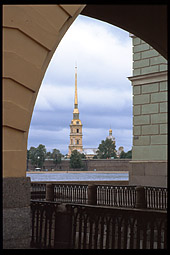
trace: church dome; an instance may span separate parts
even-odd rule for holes
[[[115,138],[112,134],[112,129],[109,129],[109,136],[106,137],[109,139],[110,139],[115,142]]]

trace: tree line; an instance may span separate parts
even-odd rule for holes
[[[30,160],[31,164],[36,168],[42,168],[44,163],[45,159],[52,159],[55,165],[60,163],[61,161],[62,156],[63,156],[58,149],[53,149],[52,152],[47,152],[45,145],[40,144],[37,148],[35,147],[31,147],[29,148],[31,149],[27,150],[27,160]]]
[[[64,155],[61,154],[60,150],[56,149],[56,148],[52,150],[52,152],[46,150],[45,145],[40,144],[37,148],[35,147],[30,147],[30,148],[27,152],[27,164],[29,159],[31,163],[35,168],[42,168],[44,163],[45,159],[51,159],[55,165],[59,164],[64,156]],[[97,154],[92,158],[97,159],[107,159],[112,158],[116,159],[117,158],[116,149],[115,143],[110,139],[106,138],[106,140],[102,140],[98,147]],[[83,157],[84,159],[86,158],[85,154],[81,153],[80,154],[77,150],[73,150],[71,154],[70,159],[70,167],[73,168],[81,168],[85,167],[83,161],[82,162]],[[132,150],[131,150],[127,152],[122,151],[120,154],[119,158],[121,159],[128,158],[132,158]]]

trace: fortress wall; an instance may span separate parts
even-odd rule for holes
[[[94,171],[92,170],[96,169],[96,171],[129,171],[129,163],[130,159],[115,159],[117,160],[111,159],[94,159],[92,160],[83,160],[85,166],[85,170],[90,171]],[[69,162],[71,161],[67,160],[61,160],[63,161],[59,164],[55,166],[55,165],[52,160],[48,160],[44,162],[43,170],[44,169],[53,170],[51,169],[57,170],[64,171],[71,170],[75,170],[71,168],[70,169]],[[34,166],[31,165],[29,161],[28,168],[30,170],[34,170]]]

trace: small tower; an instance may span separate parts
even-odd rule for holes
[[[75,149],[81,153],[83,151],[82,138],[82,124],[80,119],[79,118],[78,102],[77,91],[77,67],[75,67],[75,94],[74,103],[73,118],[70,125],[70,140],[68,156],[70,157],[73,150],[75,150]]]
[[[115,142],[115,138],[112,134],[112,129],[110,127],[109,132],[109,136],[107,136],[107,138],[112,140],[114,144]]]

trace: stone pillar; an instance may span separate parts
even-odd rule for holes
[[[57,209],[56,225],[57,227],[56,231],[56,235],[55,248],[58,249],[67,249],[71,248],[70,246],[71,242],[71,238],[72,222],[72,218],[70,210],[66,207],[66,204],[62,203],[64,204],[59,205]]]
[[[88,204],[91,205],[97,205],[97,186],[95,185],[88,185]]]
[[[140,208],[142,209],[147,208],[146,200],[145,195],[145,191],[143,186],[137,186],[136,189],[136,201],[135,208]]]
[[[30,248],[31,223],[30,206],[30,177],[11,177],[7,178],[3,178],[3,249],[26,249]]]
[[[54,185],[50,183],[46,184],[46,201],[54,201]]]

